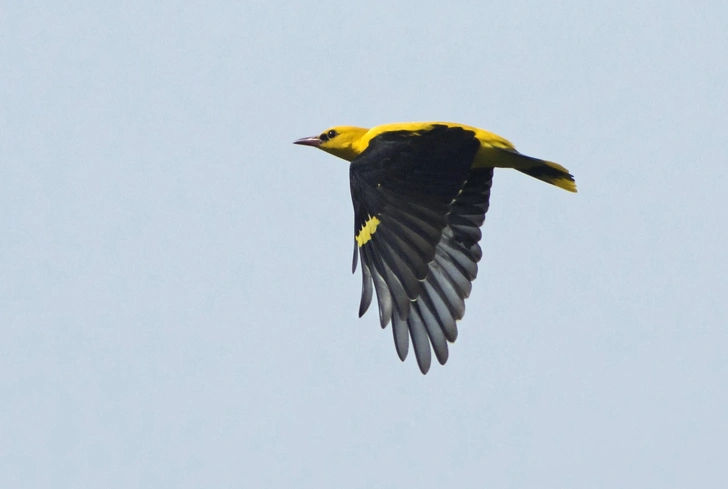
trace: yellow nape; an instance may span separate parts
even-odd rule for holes
[[[369,241],[371,240],[372,236],[376,231],[377,227],[380,223],[380,219],[371,215],[362,228],[357,234],[355,238],[357,243],[360,248]]]

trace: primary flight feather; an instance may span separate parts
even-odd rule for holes
[[[488,207],[494,168],[514,168],[526,174],[569,191],[577,192],[573,176],[561,165],[520,154],[509,141],[497,135],[471,126],[441,122],[387,124],[369,129],[340,125],[324,131],[320,135],[296,140],[295,144],[313,146],[350,162],[350,184],[355,216],[354,271],[359,260],[362,270],[362,291],[359,315],[365,314],[376,292],[381,326],[386,327],[391,321],[396,350],[401,360],[406,358],[411,340],[419,367],[424,375],[431,366],[431,350],[442,365],[448,359],[448,342],[454,342],[457,336],[456,321],[464,316],[464,301],[469,295],[482,253],[479,244],[482,226]]]

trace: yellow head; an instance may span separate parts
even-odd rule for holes
[[[368,129],[350,126],[336,126],[321,133],[320,135],[301,139],[294,141],[294,144],[313,146],[333,155],[349,161],[353,160],[357,156],[365,149],[366,144],[363,140]]]

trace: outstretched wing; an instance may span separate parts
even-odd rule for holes
[[[436,247],[435,259],[429,265],[429,271],[418,298],[411,304],[409,316],[405,319],[394,313],[393,318],[393,329],[395,344],[399,356],[403,361],[408,353],[409,339],[411,335],[416,358],[421,371],[426,374],[431,364],[431,345],[440,364],[445,364],[448,358],[448,342],[454,342],[458,334],[456,321],[463,317],[465,310],[464,301],[470,294],[472,281],[477,277],[477,264],[483,254],[478,243],[482,236],[480,228],[484,221],[489,205],[490,189],[492,184],[493,168],[472,170],[462,190],[453,203],[447,218],[447,224]]]
[[[455,282],[440,278],[427,280],[440,267],[450,268],[449,263],[462,257],[461,235],[455,233],[461,223],[451,216],[459,197],[464,197],[470,168],[480,144],[471,130],[443,125],[436,125],[416,133],[401,131],[384,133],[372,139],[367,149],[352,162],[350,168],[350,183],[355,215],[355,238],[354,269],[359,254],[363,279],[360,316],[366,312],[376,291],[382,328],[395,319],[395,340],[400,357],[407,352],[401,325],[409,322],[411,311],[425,315],[433,309],[424,306],[410,307],[422,297],[424,304],[430,297],[434,309],[436,296],[429,292],[422,296],[423,291],[437,287],[447,287]],[[419,331],[411,331],[417,354],[420,336]],[[446,305],[453,303],[454,294],[444,296]],[[451,241],[455,251],[449,250],[447,244]],[[423,320],[413,324],[429,324]],[[446,238],[449,231],[453,238]]]

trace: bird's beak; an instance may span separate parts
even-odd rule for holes
[[[314,137],[308,137],[299,139],[293,142],[293,144],[306,145],[308,146],[319,147],[322,143],[321,139],[317,136],[312,136]]]

